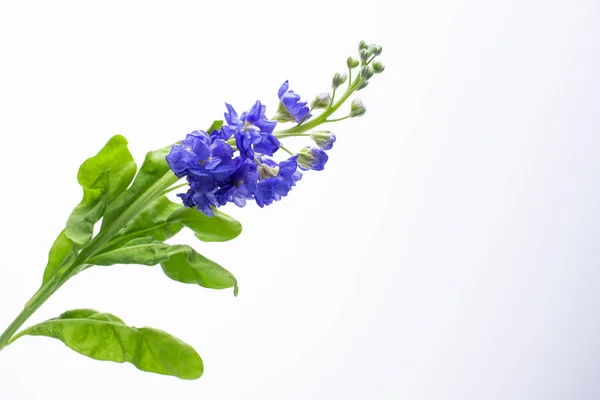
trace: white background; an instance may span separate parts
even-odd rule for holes
[[[39,285],[48,250],[81,194],[75,178],[79,163],[93,154],[115,133],[125,134],[138,161],[150,149],[162,147],[222,117],[225,100],[243,111],[259,98],[274,112],[278,86],[286,79],[306,99],[328,89],[332,73],[342,71],[360,39],[383,45],[386,68],[360,95],[368,109],[366,116],[331,126],[339,137],[324,172],[308,173],[287,199],[266,209],[229,207],[225,210],[244,222],[244,234],[228,244],[201,244],[189,234],[178,237],[234,272],[240,283],[240,295],[179,284],[164,277],[159,268],[136,266],[97,267],[76,277],[44,305],[30,323],[56,316],[68,309],[89,307],[118,315],[131,325],[163,328],[195,346],[206,364],[203,378],[190,382],[140,372],[130,365],[94,361],[74,353],[57,340],[24,337],[0,353],[0,399],[294,399],[596,399],[600,397],[599,244],[600,54],[599,3],[595,1],[467,1],[233,1],[217,2],[2,2],[0,8],[0,117],[2,189],[1,206],[0,324],[4,329]]]

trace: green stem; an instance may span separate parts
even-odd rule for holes
[[[273,135],[277,138],[280,139],[290,137],[306,137],[311,136],[310,134],[302,133],[287,133],[284,131],[280,131],[282,132],[277,132]]]
[[[356,77],[354,82],[352,84],[340,98],[337,102],[323,112],[323,113],[301,125],[297,125],[291,128],[274,133],[277,138],[282,138],[292,136],[297,136],[292,134],[303,133],[325,122],[327,118],[340,108],[340,107],[356,89],[360,81],[360,77]]]
[[[54,276],[46,282],[26,304],[23,310],[9,326],[0,336],[0,351],[10,343],[10,340],[17,331],[40,306],[70,278],[76,273],[77,268],[85,264],[87,260],[99,251],[117,233],[134,217],[166,190],[178,181],[178,178],[169,170],[147,190],[130,204],[104,231],[102,231],[83,248],[72,263],[59,275]]]
[[[294,154],[282,145],[280,143],[280,148],[289,154],[289,155],[294,156]]]
[[[175,190],[188,185],[190,184],[187,182],[186,182],[175,186],[173,186],[165,190],[160,194],[163,195],[164,195]]]
[[[335,119],[328,120],[324,121],[325,123],[336,122],[344,120],[350,117],[350,115],[347,115],[347,116]]]
[[[352,84],[352,68],[348,68],[348,87],[349,89]]]
[[[329,104],[328,108],[332,108],[331,107],[334,103],[336,93],[336,89],[338,88],[333,88],[333,89],[330,105]]]
[[[9,344],[12,337],[17,331],[36,310],[65,282],[58,282],[55,276],[53,277],[38,290],[26,304],[23,310],[0,336],[0,351]]]

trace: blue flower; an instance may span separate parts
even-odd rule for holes
[[[300,168],[304,170],[314,170],[319,171],[323,170],[328,158],[327,154],[321,149],[318,148],[304,147],[297,156],[297,161]]]
[[[255,152],[271,156],[278,150],[280,145],[278,140],[272,134],[277,122],[268,120],[265,115],[266,107],[257,101],[249,111],[245,112],[239,117],[232,105],[225,103],[228,111],[224,114],[227,125],[221,128],[220,137],[226,140],[233,135],[236,141],[236,145],[242,156],[249,159],[254,159]]]
[[[222,182],[219,189],[215,192],[217,200],[220,205],[224,205],[228,202],[232,202],[239,207],[244,207],[247,200],[254,198],[254,193],[256,189],[259,176],[256,163],[253,161],[239,157],[234,159],[236,166],[225,182]]]
[[[210,154],[209,148],[210,140],[204,132],[200,131],[194,131],[186,136],[186,139],[182,140],[180,144],[173,145],[169,155],[167,155],[166,159],[172,171],[179,177],[185,176],[190,169],[197,168],[199,160],[208,158]]]
[[[262,105],[260,101],[256,101],[256,102],[248,112],[242,114],[241,120],[244,120],[245,124],[254,126],[260,129],[261,133],[271,134],[276,126],[277,122],[271,121],[268,120],[265,115],[266,110],[266,106]]]
[[[296,156],[278,164],[274,161],[266,158],[261,158],[262,166],[258,169],[262,179],[258,182],[255,193],[255,198],[256,202],[261,208],[266,205],[270,205],[274,201],[278,201],[283,197],[287,195],[293,186],[295,186],[295,182],[301,179],[302,175],[297,169],[298,165],[296,161]]]
[[[286,80],[281,86],[278,92],[278,96],[280,100],[280,105],[276,119],[283,122],[295,120],[298,123],[310,118],[309,109],[306,101],[301,101],[301,97],[293,91],[289,90],[289,81]]]
[[[184,206],[191,208],[195,208],[208,216],[215,216],[212,207],[217,207],[217,200],[215,195],[213,192],[216,186],[212,177],[188,177],[188,182],[190,183],[190,187],[187,193],[176,195],[181,198],[182,198]]]
[[[179,144],[175,144],[166,158],[170,168],[179,178],[189,174],[196,175],[206,175],[212,173],[222,173],[233,167],[232,163],[233,149],[221,139],[214,137],[210,137],[205,131],[194,131],[186,136],[186,138]]]

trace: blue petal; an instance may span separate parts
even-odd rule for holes
[[[287,79],[281,86],[278,91],[278,95],[279,99],[281,99],[283,94],[288,91],[289,86],[289,82]]]

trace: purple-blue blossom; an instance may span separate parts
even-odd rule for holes
[[[278,164],[274,160],[266,158],[261,159],[262,166],[258,169],[262,179],[257,184],[255,195],[256,203],[261,207],[272,204],[273,201],[277,201],[286,196],[297,181],[302,178],[301,172],[297,170],[298,166],[295,156]]]
[[[237,148],[242,156],[249,159],[253,159],[256,153],[264,154],[272,156],[278,150],[280,145],[278,139],[272,134],[277,122],[268,120],[265,114],[266,106],[262,105],[258,100],[249,111],[245,112],[239,117],[236,111],[230,104],[226,103],[227,111],[224,115],[227,125],[222,127],[220,137],[226,140],[233,136],[235,139]]]
[[[179,178],[189,174],[198,175],[218,173],[225,173],[233,167],[232,161],[233,149],[221,139],[216,137],[211,138],[205,131],[194,131],[186,136],[186,138],[179,144],[175,144],[166,158],[170,168]]]
[[[323,170],[325,165],[328,160],[328,155],[321,149],[317,148],[305,147],[300,152],[297,157],[298,167],[304,170],[312,170],[319,171]]]
[[[289,90],[289,81],[286,80],[281,86],[278,92],[278,96],[280,100],[280,108],[278,114],[278,119],[282,121],[294,121],[299,123],[310,118],[312,115],[309,114],[310,111],[306,101],[301,101],[301,97],[293,91]]]
[[[257,170],[257,164],[253,161],[238,156],[234,161],[236,166],[232,171],[230,175],[225,181],[221,182],[221,187],[215,192],[217,200],[220,205],[224,205],[228,202],[232,202],[239,207],[244,207],[247,200],[253,199],[259,177]]]

